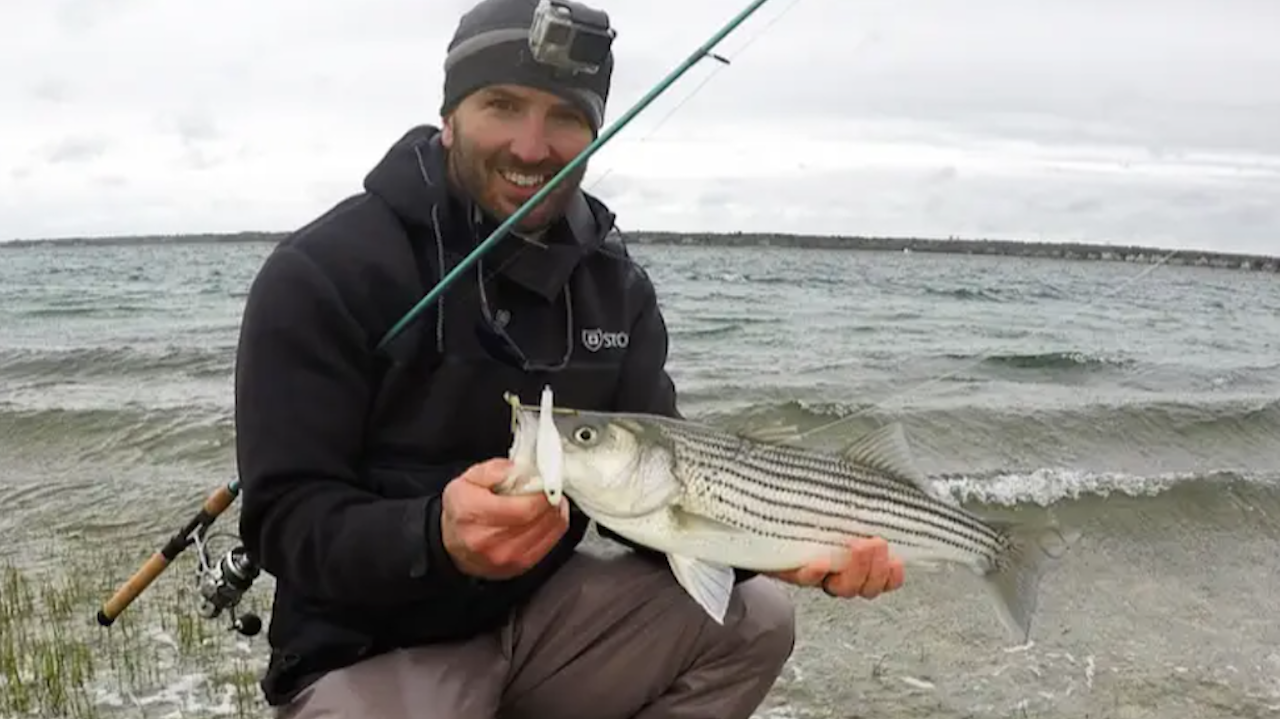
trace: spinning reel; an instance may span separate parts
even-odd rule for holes
[[[187,548],[194,546],[197,554],[196,589],[201,599],[200,616],[213,620],[226,612],[231,620],[231,629],[248,638],[257,635],[262,629],[262,619],[253,613],[236,614],[239,603],[261,572],[233,534],[209,534],[209,528],[219,515],[235,500],[239,493],[239,481],[234,481],[215,490],[204,502],[199,512],[139,569],[102,607],[97,614],[97,622],[104,627],[110,627],[121,613]],[[236,545],[214,560],[210,552],[209,539],[223,535],[236,540]]]

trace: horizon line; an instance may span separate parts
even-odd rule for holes
[[[643,245],[647,241],[680,240],[676,244],[695,244],[699,241],[750,241],[755,243],[777,241],[811,248],[816,241],[824,249],[839,249],[842,243],[852,250],[890,251],[915,250],[945,253],[951,250],[961,250],[967,245],[971,249],[980,247],[1035,248],[1063,251],[1134,254],[1143,253],[1199,255],[1206,258],[1280,264],[1280,256],[1248,252],[1166,247],[1140,244],[1072,241],[968,237],[954,234],[944,238],[935,236],[831,234],[760,231],[687,231],[634,229],[620,232],[627,241]],[[0,239],[0,248],[17,248],[41,246],[106,245],[135,245],[173,242],[181,244],[278,242],[293,231],[245,231],[129,234]]]

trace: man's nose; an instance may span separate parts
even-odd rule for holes
[[[534,113],[528,113],[519,124],[511,145],[511,153],[523,163],[533,165],[541,163],[547,160],[551,153],[550,144],[547,137],[545,120]]]

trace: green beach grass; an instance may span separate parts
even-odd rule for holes
[[[55,553],[40,552],[41,564],[23,563],[12,558],[0,559],[0,719],[39,717],[81,719],[117,717],[257,717],[269,715],[256,684],[267,655],[264,637],[246,638],[230,630],[230,619],[224,615],[212,620],[199,616],[200,599],[194,583],[195,552],[190,550],[169,567],[108,629],[97,624],[96,613],[103,603],[145,560],[151,550],[81,540],[62,544]],[[264,615],[265,581],[260,580],[241,603],[241,610]]]

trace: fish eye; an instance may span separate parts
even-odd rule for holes
[[[584,425],[574,429],[574,439],[580,443],[585,444],[592,443],[597,438],[598,434],[597,430],[593,427],[589,425]]]

